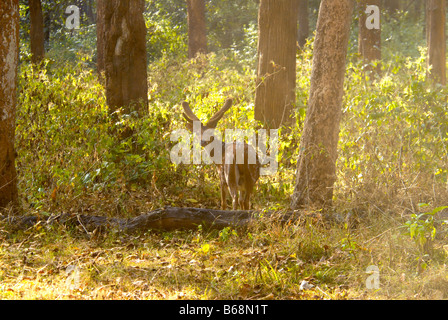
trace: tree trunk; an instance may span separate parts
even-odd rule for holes
[[[446,50],[445,27],[445,0],[427,0],[426,6],[427,14],[426,13],[427,21],[427,34],[428,56],[427,61],[428,67],[433,66],[428,76],[436,82],[445,85],[446,83]]]
[[[50,40],[51,28],[51,15],[49,12],[45,12],[44,17],[44,42],[48,45]]]
[[[188,55],[190,59],[195,57],[199,53],[206,54],[207,52],[206,20],[205,13],[205,4],[204,0],[187,0],[188,40]]]
[[[333,187],[336,177],[337,146],[339,137],[339,126],[340,122],[347,51],[352,12],[354,4],[352,0],[322,0],[319,12],[315,42],[308,108],[301,140],[295,188],[292,198],[292,208],[298,208],[304,206],[323,208],[332,205]]]
[[[147,107],[148,101],[147,92],[148,94],[146,55],[146,27],[143,15],[144,7],[144,0],[138,0],[128,1],[126,0],[103,0],[103,8],[102,12],[105,16],[100,18],[98,22],[104,24],[99,31],[104,33],[104,63],[106,82],[106,98],[111,113],[123,106],[124,113],[129,113],[134,110],[141,111],[142,107]]]
[[[419,21],[422,11],[423,13],[423,8],[425,1],[417,0],[413,0],[412,7],[410,8],[409,9],[411,16],[415,22]]]
[[[97,3],[96,29],[97,37],[97,71],[100,76],[105,72],[104,50],[105,46],[105,33],[104,29],[105,23],[105,3],[109,0],[98,0]]]
[[[303,48],[306,43],[307,39],[309,36],[309,17],[308,0],[298,0],[299,4],[298,5],[298,21],[299,25],[298,32],[298,44],[300,48]]]
[[[392,14],[396,13],[396,11],[400,10],[400,0],[382,0],[384,1],[384,5],[385,9],[389,11],[390,14]],[[417,0],[419,1],[421,0]]]
[[[40,0],[29,0],[30,20],[30,42],[32,57],[32,64],[39,64],[43,59],[45,54],[44,43],[45,37],[43,16],[41,2]]]
[[[90,24],[94,24],[96,21],[94,12],[93,7],[93,0],[84,0],[83,5],[84,3],[84,8],[89,25]]]
[[[295,101],[297,37],[297,24],[298,0],[262,0],[259,7],[258,26],[259,30],[258,49],[258,64],[255,99],[255,119],[261,121],[269,128],[274,129],[279,128],[282,124],[286,124],[291,122],[292,109]]]
[[[5,207],[11,203],[15,204],[18,198],[17,183],[17,176],[15,166],[15,152],[14,148],[15,134],[15,119],[18,59],[19,53],[19,0],[2,0],[0,4],[0,44],[0,83],[0,208]]]
[[[377,60],[381,60],[381,25],[379,22],[379,29],[377,29],[373,26],[373,22],[372,18],[376,19],[375,12],[366,13],[366,8],[371,5],[377,6],[380,10],[380,0],[359,0],[359,38],[358,45],[359,43],[358,51],[364,60],[364,61],[367,66],[363,69],[369,71],[367,70],[374,71],[373,70],[370,64],[373,61]],[[381,68],[379,64],[375,71],[379,72]],[[378,14],[378,19],[380,17]],[[380,13],[381,11],[377,12]]]

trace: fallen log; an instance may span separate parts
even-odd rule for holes
[[[250,211],[231,211],[197,208],[167,207],[162,209],[158,209],[148,214],[141,215],[130,219],[120,226],[123,231],[128,232],[133,232],[139,230],[144,230],[153,229],[170,231],[180,229],[197,229],[200,224],[206,228],[221,229],[228,227],[246,227],[253,218],[254,213]]]
[[[67,225],[75,225],[84,228],[86,232],[91,232],[97,229],[115,229],[121,232],[127,233],[142,232],[150,230],[170,231],[177,230],[188,230],[197,229],[200,224],[205,228],[216,229],[222,229],[227,227],[238,228],[247,228],[249,224],[263,215],[272,217],[275,215],[271,212],[263,213],[258,211],[230,210],[220,210],[201,208],[179,207],[164,207],[133,218],[126,219],[74,214],[68,214],[66,213],[48,217],[28,216],[9,216],[0,218],[15,228],[23,230],[33,226],[39,223],[52,224],[57,223]],[[288,221],[294,217],[292,212],[277,215],[276,219],[282,222]]]

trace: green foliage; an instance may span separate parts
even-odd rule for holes
[[[231,237],[235,237],[238,236],[237,231],[229,227],[224,227],[219,233],[219,239],[224,242],[227,242]]]
[[[98,193],[125,190],[136,190],[137,186],[144,187],[151,182],[152,176],[157,172],[157,183],[162,185],[166,183],[165,176],[170,173],[171,164],[168,151],[166,135],[169,130],[167,110],[154,108],[145,118],[138,118],[133,115],[119,114],[115,123],[109,115],[105,103],[104,90],[93,71],[85,71],[83,65],[79,64],[77,68],[68,71],[64,68],[51,73],[45,68],[38,72],[34,71],[30,66],[22,66],[19,81],[20,90],[19,107],[17,111],[17,132],[16,145],[19,153],[18,164],[23,178],[19,184],[22,193],[30,205],[38,210],[49,202],[61,201],[66,205],[68,200],[93,192]],[[120,140],[121,132],[133,131],[135,134]]]
[[[219,49],[227,49],[233,47],[237,50],[241,49],[243,50],[248,48],[240,45],[244,44],[247,34],[246,30],[255,29],[256,31],[258,5],[255,1],[241,0],[232,1],[220,0],[213,1],[207,1],[207,6],[208,40],[209,46],[211,51],[216,51]]]
[[[50,61],[50,66],[56,68],[68,68],[66,72],[69,72],[71,68],[76,68],[78,63],[82,61],[84,68],[95,69],[96,67],[96,29],[95,25],[81,27],[79,30],[69,30],[62,28],[51,35],[50,40],[51,45],[49,47],[46,56]]]
[[[151,0],[146,0],[146,6],[145,11],[154,16],[162,19],[163,20],[170,20],[170,23],[175,26],[180,27],[183,33],[187,33],[187,5],[185,0],[167,0],[163,1]]]
[[[187,36],[184,24],[181,23],[177,24],[175,19],[169,14],[160,9],[161,5],[160,1],[150,3],[149,9],[144,13],[147,30],[147,49],[148,61],[151,62],[159,59],[165,55],[171,57],[179,57],[186,58],[188,50],[187,43]],[[183,7],[179,7],[180,12],[184,12]]]
[[[365,71],[356,58],[352,56],[348,65],[343,121],[341,127],[338,168],[341,177],[338,188],[342,194],[354,194],[352,199],[376,201],[381,200],[390,203],[402,194],[398,191],[404,187],[409,196],[413,192],[412,185],[419,185],[419,196],[426,195],[418,201],[425,202],[434,194],[430,191],[433,187],[442,188],[448,171],[446,166],[448,137],[447,132],[448,110],[446,101],[443,97],[447,94],[446,89],[432,84],[426,81],[426,52],[421,49],[421,55],[416,58],[404,57],[396,54],[392,60],[382,62],[382,76],[378,77]]]
[[[435,214],[447,208],[447,206],[441,206],[443,207],[438,207],[429,212],[422,213],[418,214],[411,214],[410,218],[404,225],[406,228],[407,234],[414,240],[421,251],[424,252],[424,248],[427,241],[431,241],[435,239],[436,233],[437,231],[434,225],[435,219]],[[422,208],[428,206],[428,204],[422,203],[418,206]]]
[[[248,128],[255,124],[253,117],[253,105],[252,98],[254,90],[248,84],[254,81],[253,74],[242,74],[238,71],[245,66],[238,65],[223,54],[210,54],[206,56],[201,56],[194,60],[186,61],[182,59],[170,60],[166,57],[152,64],[149,70],[150,93],[152,102],[167,104],[171,106],[178,106],[184,100],[189,101],[197,115],[204,120],[210,117],[224,101],[228,97],[234,97],[234,107],[223,120],[221,124],[227,127],[235,127],[231,123],[244,124],[243,129]],[[172,111],[174,118],[180,119],[181,114],[180,109]]]
[[[419,47],[426,47],[425,30],[425,15],[421,14],[417,20],[406,11],[391,17],[385,16],[383,21],[389,18],[386,23],[382,22],[382,57],[387,60],[392,59],[398,52],[405,56],[416,58],[420,56]]]

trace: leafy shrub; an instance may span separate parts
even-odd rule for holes
[[[426,52],[422,50],[418,58],[412,58],[395,55],[393,60],[383,62],[381,77],[376,77],[372,74],[364,73],[361,65],[352,58],[348,66],[344,107],[344,116],[341,128],[340,150],[338,162],[338,170],[340,177],[338,184],[341,196],[351,194],[353,199],[359,199],[381,201],[383,205],[397,201],[401,202],[410,197],[415,202],[430,202],[443,200],[440,192],[434,192],[434,188],[441,190],[448,171],[446,165],[447,151],[446,146],[448,142],[447,129],[448,114],[444,97],[447,93],[445,88],[435,86],[426,80]]]
[[[170,171],[169,155],[165,137],[170,128],[166,110],[155,108],[145,117],[140,119],[132,115],[120,114],[117,122],[114,123],[105,104],[104,90],[93,71],[84,71],[83,65],[79,63],[78,67],[67,72],[66,68],[55,70],[51,73],[45,68],[38,72],[28,65],[23,65],[19,79],[20,92],[17,116],[17,131],[16,144],[19,155],[17,164],[22,178],[19,184],[26,201],[36,208],[40,208],[49,201],[66,200],[91,193],[114,193],[148,186],[155,172],[159,173],[157,183],[161,185],[169,183],[164,178]],[[120,132],[132,129],[135,134],[125,139],[120,139]]]

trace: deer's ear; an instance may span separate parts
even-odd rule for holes
[[[230,98],[228,98],[225,103],[223,107],[217,112],[215,114],[211,119],[207,122],[206,127],[211,128],[216,128],[217,124],[219,121],[224,115],[227,110],[232,106],[233,100]]]

